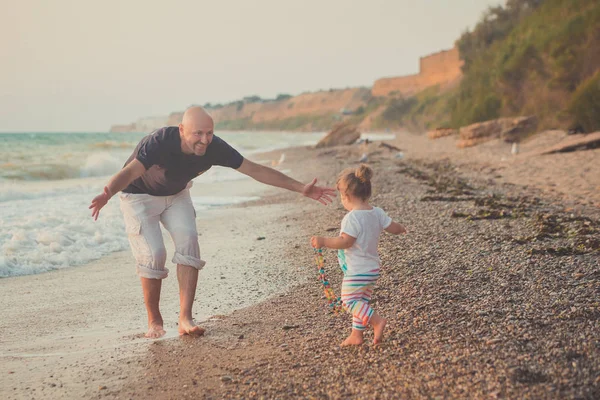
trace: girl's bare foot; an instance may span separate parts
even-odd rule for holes
[[[162,322],[158,323],[151,323],[149,324],[149,328],[147,332],[144,336],[147,338],[159,338],[165,335],[166,331],[163,328]]]
[[[353,329],[352,332],[341,344],[342,347],[356,345],[361,345],[363,342],[363,331]]]
[[[205,330],[195,324],[193,320],[181,319],[179,321],[179,326],[178,330],[180,335],[184,335],[201,336],[204,334]]]
[[[373,327],[374,331],[374,338],[373,343],[375,344],[379,344],[382,342],[383,338],[383,332],[387,322],[387,320],[383,318],[376,313],[375,312],[371,318],[370,323]]]

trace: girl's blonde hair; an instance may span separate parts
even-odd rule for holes
[[[346,183],[346,189],[345,194],[364,200],[368,200],[371,196],[372,192],[371,181],[373,175],[373,171],[367,164],[362,164],[357,168],[349,168],[343,171],[339,176],[337,182],[337,186],[341,182]]]

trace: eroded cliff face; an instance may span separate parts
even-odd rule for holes
[[[440,85],[443,87],[457,84],[462,76],[461,68],[463,64],[459,57],[459,53],[457,48],[443,51],[420,58],[420,70],[418,74],[406,76],[383,78],[376,81],[373,86],[372,91],[372,96],[387,96],[395,94],[400,94],[405,97],[413,95],[431,86]]]
[[[329,123],[343,118],[362,108],[367,109],[369,100],[375,97],[383,97],[399,94],[405,96],[411,96],[430,86],[436,85],[449,86],[458,82],[462,76],[461,70],[462,62],[459,58],[458,50],[456,48],[420,58],[420,74],[408,76],[385,78],[377,80],[372,88],[353,88],[305,93],[282,100],[267,100],[252,102],[241,101],[208,110],[213,117],[216,123],[229,129],[251,129],[255,128],[304,130],[329,129]],[[114,132],[148,132],[166,125],[179,125],[184,111],[172,112],[168,117],[145,118],[129,125],[115,125],[110,129]],[[376,109],[360,117],[363,121],[356,121],[364,129],[369,129],[372,121],[382,109]],[[291,119],[296,119],[293,124],[289,124]]]
[[[365,105],[370,97],[370,88],[353,88],[351,89],[323,91],[312,93],[305,93],[280,101],[270,101],[232,104],[222,107],[208,110],[217,124],[224,121],[247,119],[255,123],[269,121],[282,120],[303,115],[323,115],[331,113],[340,113],[344,110],[351,111]],[[168,122],[174,125],[180,123],[183,112],[176,112],[169,116]]]

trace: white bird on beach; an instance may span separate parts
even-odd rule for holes
[[[511,153],[513,155],[517,155],[519,152],[519,147],[517,142],[513,142],[512,144]]]

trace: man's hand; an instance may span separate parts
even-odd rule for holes
[[[105,206],[111,197],[115,194],[126,188],[131,182],[141,176],[146,170],[145,166],[138,159],[134,159],[110,179],[102,194],[95,197],[92,201],[88,209],[92,209],[92,217],[97,220],[101,208]],[[112,187],[112,192],[109,190],[108,186]]]
[[[323,247],[323,243],[324,239],[323,237],[314,236],[312,237],[311,238],[311,243],[312,247],[318,249]]]
[[[303,195],[318,201],[324,205],[333,202],[332,197],[336,197],[336,190],[332,188],[327,188],[316,186],[317,178],[314,178],[310,184],[305,185],[302,191]]]
[[[332,188],[326,188],[315,186],[317,181],[316,177],[310,184],[305,185],[274,169],[244,159],[241,165],[237,170],[242,173],[251,177],[259,182],[278,187],[301,193],[305,196],[318,201],[325,205],[332,202],[332,197],[336,197],[336,190]]]
[[[105,186],[103,193],[95,197],[92,201],[88,209],[92,209],[92,216],[96,221],[99,215],[100,209],[104,207],[112,196],[107,186]]]

